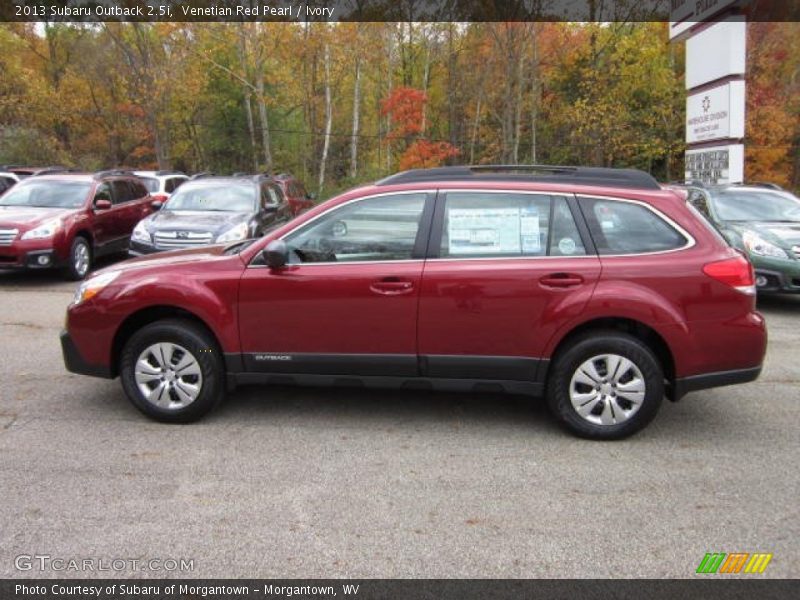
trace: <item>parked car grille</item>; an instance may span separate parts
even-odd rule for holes
[[[154,240],[156,248],[161,249],[173,249],[200,246],[212,243],[213,235],[209,232],[168,231],[154,233]]]
[[[10,245],[16,237],[18,233],[18,229],[0,229],[0,245]]]

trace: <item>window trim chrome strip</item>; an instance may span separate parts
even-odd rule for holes
[[[560,191],[526,190],[505,190],[451,186],[447,187],[388,192],[358,197],[334,206],[277,238],[281,240],[320,218],[341,207],[357,202],[380,197],[413,194],[446,194],[450,192],[469,192],[499,194],[522,194],[567,197],[571,195],[579,201],[583,198],[624,202],[640,205],[653,213],[681,234],[688,241],[684,246],[669,250],[623,254],[607,254],[603,255],[598,253],[568,256],[500,256],[441,258],[405,259],[378,261],[342,261],[306,263],[298,263],[294,266],[337,266],[367,264],[390,264],[438,262],[510,261],[593,259],[620,258],[640,256],[653,256],[672,253],[690,249],[696,245],[696,239],[688,232],[667,215],[644,201],[614,196],[581,194]],[[268,268],[267,265],[255,265],[251,263],[246,268]]]

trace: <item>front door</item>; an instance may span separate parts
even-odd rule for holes
[[[424,269],[419,312],[419,352],[425,375],[432,377],[505,380],[536,382],[544,348],[551,337],[566,320],[578,316],[589,299],[601,272],[601,267],[587,234],[581,235],[574,217],[578,210],[573,198],[555,194],[494,191],[449,191],[440,193],[434,223],[441,223],[432,233],[431,254]]]
[[[433,195],[416,192],[388,194],[354,200],[334,208],[303,225],[283,238],[290,250],[290,264],[279,270],[273,270],[256,261],[247,268],[240,285],[239,310],[240,335],[245,368],[252,372],[351,375],[417,376],[416,330],[418,302]]]
[[[113,195],[111,185],[108,181],[98,183],[93,200],[93,231],[95,246],[95,250],[101,252],[109,243],[113,242],[119,234],[119,229],[117,213],[119,212],[113,205]],[[112,204],[111,208],[103,209],[97,209],[96,205],[99,200],[107,201]]]

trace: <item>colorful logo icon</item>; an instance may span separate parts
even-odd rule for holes
[[[706,553],[704,557],[697,568],[696,573],[701,574],[737,574],[741,573],[750,574],[763,573],[774,555],[770,553]]]

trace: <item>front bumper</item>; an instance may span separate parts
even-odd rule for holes
[[[64,265],[64,261],[52,247],[27,247],[21,244],[13,244],[9,246],[0,246],[0,268],[11,269],[44,269],[57,268]]]
[[[757,281],[757,292],[762,293],[800,293],[800,261],[796,260],[774,259],[763,257],[757,257],[750,255],[754,268]],[[759,280],[762,284],[758,285]]]
[[[159,249],[152,245],[142,243],[131,240],[129,244],[129,248],[128,251],[129,255],[134,257],[152,254],[154,253],[163,252],[164,250]]]
[[[109,366],[105,365],[94,365],[87,362],[80,353],[67,331],[63,330],[60,335],[63,359],[67,370],[73,373],[105,378],[114,378]]]

